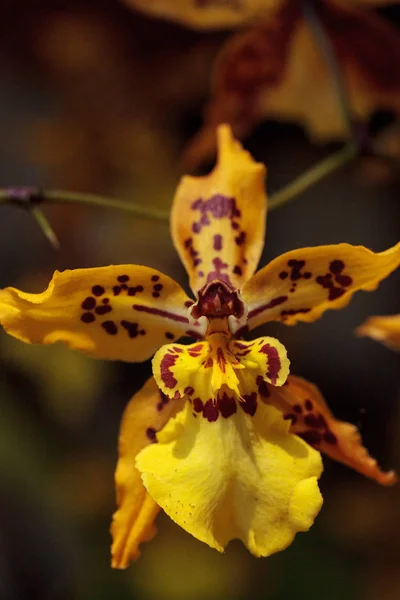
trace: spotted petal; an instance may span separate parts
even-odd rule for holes
[[[367,336],[386,345],[387,346],[395,350],[400,350],[400,315],[390,315],[386,316],[374,316],[367,319],[356,331],[357,335],[362,336]]]
[[[371,457],[363,446],[360,434],[355,426],[335,419],[317,387],[304,379],[290,375],[285,386],[278,388],[267,386],[267,393],[263,395],[266,402],[272,403],[283,412],[285,418],[291,423],[290,431],[300,436],[312,446],[336,460],[350,467],[383,485],[391,485],[396,482],[396,476],[393,471],[383,472],[379,467],[376,460]]]
[[[175,196],[171,217],[171,231],[175,246],[190,276],[190,285],[195,292],[211,281],[219,279],[238,289],[254,273],[260,257],[264,241],[266,210],[266,198],[264,182],[265,168],[262,164],[255,162],[247,151],[233,138],[229,127],[221,125],[218,129],[218,161],[216,167],[207,177],[183,177]]]
[[[177,403],[172,403],[160,391],[151,377],[140,391],[135,394],[126,407],[121,426],[119,441],[119,458],[115,477],[118,508],[114,515],[111,530],[113,538],[112,553],[112,567],[117,568],[124,568],[128,566],[130,560],[134,560],[140,556],[139,547],[140,543],[151,539],[156,532],[153,522],[160,508],[143,486],[140,474],[135,467],[135,460],[137,453],[156,439],[156,432],[162,429],[170,418],[182,407]]]
[[[47,289],[43,293],[35,294],[26,293],[11,287],[0,291],[0,323],[8,333],[25,342],[48,344],[61,341],[73,348],[99,358],[129,361],[142,361],[150,357],[158,347],[167,341],[184,335],[189,327],[186,304],[191,302],[183,290],[174,280],[151,268],[132,265],[124,265],[56,272]]]
[[[248,0],[244,2],[236,0],[124,0],[125,3],[156,17],[167,18],[197,29],[217,29],[237,26],[268,12],[273,12],[281,4],[283,0]]]
[[[269,383],[279,386],[286,381],[289,371],[289,363],[284,346],[276,339],[268,337],[259,338],[251,342],[229,341],[225,335],[216,333],[208,337],[207,341],[187,346],[176,344],[163,346],[155,355],[153,361],[153,373],[159,387],[168,397],[176,399],[186,395],[192,398],[195,410],[201,411],[205,407],[211,421],[218,412],[219,405],[224,404],[225,412],[236,411],[235,397],[244,404],[248,412],[252,412],[251,405],[257,394],[259,387]]]
[[[288,433],[288,424],[274,407],[261,404],[253,418],[241,410],[229,418],[220,418],[211,423],[203,418],[194,416],[189,402],[185,409],[157,435],[158,444],[151,445],[140,452],[136,460],[137,467],[142,473],[143,483],[151,495],[171,518],[195,537],[221,552],[231,539],[240,539],[255,556],[266,556],[286,548],[292,541],[297,532],[309,530],[323,502],[316,483],[322,469],[320,455],[300,439]]]
[[[325,310],[342,308],[347,305],[355,292],[359,290],[373,291],[383,279],[400,265],[400,243],[384,252],[375,253],[362,246],[353,246],[346,244],[305,248],[289,252],[277,258],[262,269],[245,284],[242,295],[249,308],[248,323],[250,329],[268,321],[275,320],[291,325],[299,321],[311,322],[319,318]]]

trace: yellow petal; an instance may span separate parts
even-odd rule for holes
[[[160,508],[143,486],[140,474],[135,467],[135,459],[138,452],[156,440],[156,432],[163,428],[169,419],[180,408],[179,403],[171,403],[160,391],[151,377],[140,391],[135,394],[126,407],[121,426],[119,441],[119,458],[115,476],[117,502],[118,508],[114,515],[111,530],[113,538],[112,551],[112,567],[117,568],[126,568],[131,560],[135,560],[140,555],[139,548],[140,543],[149,540],[156,532],[153,522]]]
[[[185,335],[190,326],[187,317],[187,305],[192,303],[183,290],[175,281],[156,270],[147,267],[132,265],[124,265],[87,269],[69,270],[55,273],[48,287],[43,293],[29,294],[10,287],[0,291],[0,323],[8,333],[25,342],[48,344],[60,341],[75,349],[99,358],[128,361],[142,361],[150,357],[158,347],[167,341]]]
[[[259,387],[267,382],[280,386],[286,381],[289,371],[289,363],[284,346],[276,339],[269,337],[259,338],[251,342],[242,342],[231,340],[224,334],[216,333],[208,337],[206,341],[187,346],[176,344],[164,346],[155,354],[153,361],[153,374],[161,390],[170,398],[177,399],[186,395],[193,399],[194,411],[201,412],[211,420],[216,420],[219,411],[225,416],[236,411],[235,396],[243,405],[243,409],[251,412],[251,403],[254,407]]]
[[[245,284],[242,295],[249,308],[248,317],[249,328],[253,328],[262,323],[273,320],[281,321],[291,326],[299,321],[311,322],[319,318],[325,310],[342,308],[347,305],[355,292],[359,290],[370,291],[376,289],[379,283],[400,265],[400,243],[386,251],[379,253],[375,253],[362,246],[343,244],[300,249],[286,253],[277,258],[262,269]]]
[[[292,541],[297,532],[309,530],[322,504],[317,482],[322,470],[320,455],[297,437],[287,433],[288,426],[277,409],[260,403],[255,416],[251,417],[242,410],[226,419],[220,418],[210,424],[204,417],[193,415],[191,404],[187,403],[185,409],[158,434],[158,443],[143,449],[136,458],[136,466],[141,471],[144,485],[155,500],[173,520],[199,540],[220,551],[233,539],[240,538],[254,556],[266,556],[286,548]]]
[[[352,424],[336,420],[330,411],[317,387],[309,382],[299,377],[289,376],[285,386],[278,388],[268,386],[264,390],[264,398],[266,402],[271,403],[283,411],[284,417],[291,423],[290,431],[300,436],[319,451],[348,466],[383,485],[393,485],[397,479],[394,471],[384,472],[379,468],[376,460],[369,455],[367,450],[363,447],[361,437],[356,427]]]
[[[391,315],[389,316],[374,316],[367,319],[356,331],[357,335],[362,336],[367,336],[373,339],[381,342],[390,348],[396,350],[400,350],[400,315]]]
[[[243,1],[211,0],[123,0],[129,5],[153,16],[170,19],[196,29],[218,29],[238,26],[267,12],[274,12],[283,0],[249,0]]]
[[[239,288],[254,272],[260,257],[264,241],[266,208],[266,198],[264,180],[266,167],[254,161],[250,155],[233,137],[229,127],[221,125],[218,129],[218,163],[210,175],[202,177],[183,177],[176,193],[171,214],[171,231],[174,243],[190,277],[190,285],[194,291],[200,290],[205,284],[218,279]]]

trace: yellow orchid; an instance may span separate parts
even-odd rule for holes
[[[303,380],[289,375],[289,364],[284,346],[275,338],[263,337],[250,341],[241,341],[242,334],[270,320],[290,324],[318,319],[325,310],[345,307],[356,290],[372,290],[400,264],[400,244],[377,255],[364,247],[345,244],[299,249],[280,256],[253,276],[263,247],[267,201],[264,185],[265,171],[233,138],[229,126],[218,127],[218,163],[210,175],[203,177],[184,177],[176,193],[171,214],[172,239],[189,275],[195,299],[189,297],[173,279],[154,269],[134,264],[56,272],[46,292],[31,295],[10,287],[0,291],[0,321],[7,332],[25,342],[50,344],[58,341],[99,358],[142,362],[153,355],[153,376],[128,404],[122,423],[116,480],[118,509],[113,518],[112,566],[122,568],[139,555],[139,544],[154,535],[154,519],[160,507],[186,531],[221,552],[231,539],[239,538],[255,556],[266,556],[288,547],[297,532],[309,530],[323,502],[316,482],[322,471],[320,450],[387,486],[395,481],[394,472],[383,473],[364,448],[355,426],[334,420],[317,388]],[[190,346],[173,342],[184,335],[197,338]]]

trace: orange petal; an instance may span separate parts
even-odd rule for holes
[[[35,294],[26,293],[14,288],[0,289],[0,323],[9,334],[27,343],[49,344],[60,341],[75,349],[98,358],[135,362],[147,359],[164,343],[185,334],[189,328],[187,306],[193,303],[174,280],[154,269],[135,265],[122,265],[85,269],[69,270],[55,273],[48,287],[43,293]],[[191,329],[201,327],[193,325]]]
[[[206,110],[204,126],[191,143],[185,154],[187,164],[197,165],[214,150],[215,142],[212,133],[217,122],[228,122],[237,136],[243,137],[261,120],[268,118],[301,122],[312,138],[322,141],[348,138],[346,124],[334,88],[331,74],[309,27],[303,19],[299,19],[295,3],[289,3],[274,18],[270,17],[245,32],[240,32],[230,39],[216,61],[210,102]],[[397,30],[374,12],[355,8],[343,3],[321,2],[316,4],[322,24],[330,38],[341,65],[355,121],[366,121],[378,109],[400,112],[400,37]]]
[[[270,94],[273,89],[281,86],[286,74],[286,66],[291,48],[290,42],[298,22],[299,10],[294,3],[285,3],[275,13],[266,15],[260,22],[245,31],[241,31],[230,38],[218,57],[215,63],[212,81],[211,100],[205,112],[203,127],[187,146],[182,159],[185,167],[192,169],[214,155],[216,143],[215,128],[221,122],[229,123],[237,137],[241,138],[264,117],[259,109],[259,101],[261,94]]]
[[[264,240],[266,211],[265,176],[265,167],[252,158],[233,137],[229,127],[221,125],[218,129],[218,161],[216,167],[207,177],[184,177],[179,185],[174,201],[171,216],[171,231],[174,243],[190,277],[190,285],[194,291],[200,290],[205,284],[216,279],[221,280],[235,287],[239,287],[254,273],[260,257]]]
[[[238,26],[267,12],[273,12],[285,0],[246,0],[245,2],[233,0],[123,0],[127,4],[152,16],[170,19],[196,29],[206,29],[211,30]]]
[[[347,305],[355,292],[359,290],[371,291],[400,264],[400,243],[382,253],[375,253],[362,246],[353,246],[345,243],[336,245],[305,248],[286,253],[275,259],[250,279],[245,285],[242,291],[243,298],[249,309],[248,316],[248,324],[250,329],[268,321],[275,320],[291,325],[299,321],[311,322],[319,318],[325,310],[342,308]]]
[[[182,406],[176,402],[171,402],[159,390],[153,378],[150,378],[140,391],[135,394],[126,407],[122,421],[119,439],[119,458],[115,476],[117,502],[118,508],[113,517],[111,532],[113,537],[112,552],[112,568],[126,568],[131,560],[135,560],[140,555],[139,548],[140,543],[151,539],[156,532],[153,522],[159,510],[158,506],[143,486],[141,475],[135,466],[135,458],[140,451],[151,443],[156,441],[156,432],[161,430],[171,417],[175,415]]]
[[[363,446],[360,434],[355,426],[349,423],[339,421],[334,418],[320,392],[316,386],[302,378],[290,375],[285,386],[278,388],[268,385],[264,395],[265,401],[273,404],[285,413],[283,417],[291,421],[290,432],[298,435],[315,448],[329,456],[333,459],[346,465],[385,486],[394,484],[397,480],[394,471],[384,472],[379,468],[376,460],[371,457]]]
[[[396,350],[400,350],[400,315],[391,315],[389,316],[374,316],[367,319],[356,331],[357,335],[362,336],[367,336],[373,339],[381,342],[390,348]]]

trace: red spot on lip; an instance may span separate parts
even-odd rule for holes
[[[82,303],[81,305],[82,309],[87,310],[92,310],[96,305],[96,301],[94,297],[87,297]]]
[[[170,369],[175,365],[175,364],[178,357],[170,354],[166,354],[162,359],[160,365],[160,372],[161,378],[164,383],[166,387],[171,389],[175,387],[178,383]]]
[[[160,277],[158,275],[154,275],[151,277],[151,281],[156,282],[158,281]]]
[[[225,372],[225,366],[227,362],[223,351],[221,347],[218,347],[217,352],[217,360],[219,367],[224,374]]]
[[[218,408],[211,398],[205,404],[203,408],[203,416],[210,422],[215,422],[218,418],[219,413]]]
[[[189,395],[189,396],[193,394],[194,392],[194,388],[190,386],[189,386],[184,389],[184,393],[185,395]]]
[[[250,416],[254,416],[256,412],[257,406],[257,395],[254,391],[252,394],[243,396],[243,401],[239,403],[244,412],[250,415]]]
[[[229,396],[225,393],[218,398],[218,409],[223,418],[228,418],[234,414],[235,414],[237,410],[237,406],[234,398]]]
[[[277,349],[269,344],[265,344],[259,351],[267,355],[268,363],[268,370],[265,376],[270,379],[272,384],[275,385],[281,368],[281,363],[279,355]]]
[[[337,275],[335,279],[337,283],[344,287],[347,287],[351,285],[353,281],[351,277],[347,275]]]
[[[146,434],[150,441],[152,442],[156,442],[157,440],[156,435],[156,431],[154,428],[150,427],[149,426],[146,430]]]
[[[199,413],[202,412],[203,408],[203,403],[200,398],[196,398],[194,399],[193,400],[193,407],[195,411]]]
[[[92,287],[92,294],[97,297],[102,295],[105,293],[105,289],[104,287],[99,285],[96,285]]]

